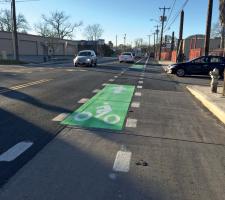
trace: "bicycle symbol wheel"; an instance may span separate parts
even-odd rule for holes
[[[76,114],[74,117],[75,120],[80,122],[88,120],[91,118],[92,118],[93,114],[89,112],[83,112]]]
[[[104,122],[111,125],[117,124],[120,120],[120,117],[118,115],[112,114],[110,115],[108,115],[104,117]]]

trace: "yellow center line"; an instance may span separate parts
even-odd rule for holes
[[[0,94],[15,90],[21,89],[24,88],[31,86],[40,84],[51,81],[52,80],[54,79],[44,79],[42,80],[36,81],[24,84],[11,87],[8,89],[4,89],[0,90]]]

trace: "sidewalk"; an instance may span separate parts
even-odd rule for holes
[[[194,85],[195,86],[187,86],[187,88],[190,92],[193,95],[211,112],[222,122],[225,124],[225,97],[222,96],[222,87],[218,87],[218,93],[216,94],[211,93],[210,88],[210,87]]]
[[[169,61],[158,61],[158,64],[164,65],[168,65],[175,64],[175,62]]]

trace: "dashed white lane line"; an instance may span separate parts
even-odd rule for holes
[[[14,160],[28,149],[33,145],[33,142],[30,142],[25,141],[21,142],[15,145],[8,150],[2,154],[0,156],[0,161],[7,162],[13,161]]]
[[[109,79],[109,82],[114,82],[116,80],[114,79]]]
[[[131,159],[132,153],[128,151],[118,151],[115,159],[113,167],[113,171],[120,172],[129,172]]]
[[[102,86],[107,86],[108,84],[107,83],[103,83]]]
[[[139,86],[138,84],[137,89],[142,89],[144,87],[140,85]]]
[[[144,78],[142,77],[140,77],[140,80],[144,80]]]
[[[139,84],[143,84],[143,81],[138,81]]]
[[[140,102],[132,102],[131,107],[134,108],[139,108],[140,106]]]
[[[96,89],[91,92],[93,93],[97,93],[101,90],[100,89]]]
[[[118,76],[114,76],[114,78],[118,78]]]
[[[59,122],[63,121],[69,114],[70,113],[62,113],[60,114],[54,118],[53,117],[52,121]]]
[[[142,97],[142,93],[140,92],[136,92],[135,95],[136,96],[140,97],[141,95]]]
[[[89,99],[87,98],[83,98],[77,102],[80,104],[83,104],[87,102]]]
[[[136,128],[137,126],[137,119],[134,119],[128,118],[126,123],[126,127],[129,128]]]

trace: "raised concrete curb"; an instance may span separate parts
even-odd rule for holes
[[[209,96],[204,93],[193,86],[187,86],[187,88],[191,94],[197,98],[204,106],[218,118],[221,122],[225,124],[225,108],[224,110],[222,106],[219,105],[222,103],[216,100],[215,99],[215,98],[219,98],[222,97],[217,94],[216,93],[216,97],[213,99]],[[225,102],[225,97],[224,100],[223,102]]]

